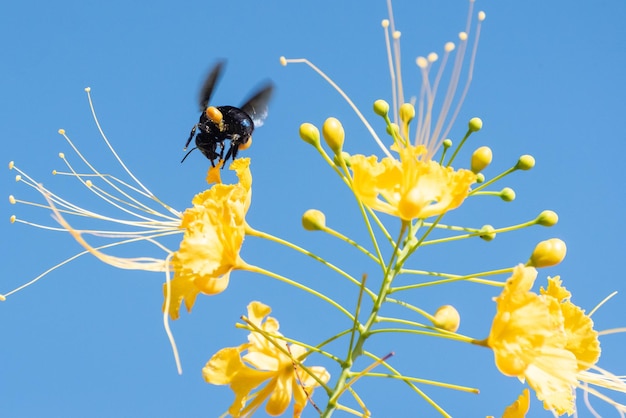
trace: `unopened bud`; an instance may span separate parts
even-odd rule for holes
[[[376,114],[382,117],[384,117],[388,115],[389,109],[389,105],[385,100],[379,99],[374,102],[374,104],[373,109]]]
[[[319,146],[320,140],[320,136],[319,131],[317,127],[310,123],[304,123],[300,125],[299,132],[301,139],[302,139],[309,144],[315,146],[315,147]]]
[[[457,310],[453,306],[449,305],[444,305],[439,308],[436,312],[433,319],[433,324],[438,328],[448,331],[452,332],[456,332],[460,325],[460,316]]]
[[[483,123],[481,119],[477,117],[473,117],[475,118],[470,119],[468,126],[470,131],[472,132],[476,132],[482,129],[482,127]]]
[[[533,252],[527,265],[539,268],[553,266],[559,264],[564,259],[567,250],[565,242],[557,238],[552,238],[538,243]]]
[[[507,187],[507,188],[502,189],[500,193],[500,196],[503,201],[509,202],[514,200],[516,196],[515,191],[512,189]]]
[[[549,227],[555,225],[558,221],[558,216],[555,211],[548,210],[542,211],[536,220],[537,224]]]
[[[410,103],[403,103],[405,104],[401,105],[399,110],[400,120],[407,124],[411,122],[411,121],[415,116],[415,110],[414,106]]]
[[[312,231],[322,230],[326,227],[325,222],[325,217],[324,213],[318,210],[314,209],[309,209],[303,214],[302,219],[302,224],[305,230]]]
[[[484,240],[486,241],[490,241],[494,239],[495,239],[496,235],[495,228],[491,225],[485,225],[481,228],[479,237]]]
[[[530,155],[524,155],[519,158],[515,168],[517,169],[524,170],[529,170],[533,168],[535,164],[535,158]]]
[[[482,146],[474,151],[471,158],[471,172],[478,173],[485,169],[492,161],[492,150],[486,146]]]
[[[322,134],[327,144],[335,154],[340,154],[343,146],[345,135],[343,127],[338,119],[331,117],[324,122],[322,129]]]

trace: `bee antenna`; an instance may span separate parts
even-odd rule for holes
[[[197,147],[192,148],[188,153],[187,151],[187,153],[181,161],[181,163],[183,163],[187,157],[193,150],[197,149]]]

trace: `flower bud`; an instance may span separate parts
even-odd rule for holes
[[[301,139],[302,139],[309,144],[315,146],[315,147],[319,146],[320,140],[320,136],[319,131],[317,127],[310,123],[304,123],[300,125],[299,132]]]
[[[514,200],[516,196],[515,191],[512,189],[507,187],[507,188],[502,189],[500,193],[500,196],[503,201],[509,202]]]
[[[391,124],[387,126],[386,131],[390,136],[395,137],[399,136],[399,127],[397,124],[393,123],[391,123]]]
[[[553,266],[559,264],[565,257],[567,248],[565,242],[557,238],[552,238],[538,243],[533,252],[527,265],[539,268]]]
[[[486,241],[490,241],[494,239],[495,239],[496,235],[494,227],[491,225],[485,225],[481,228],[479,237],[484,240]]]
[[[389,111],[389,105],[385,100],[379,99],[374,102],[374,104],[373,108],[375,113],[380,116],[383,117],[387,116]]]
[[[345,136],[344,130],[339,120],[333,117],[329,117],[324,123],[322,129],[322,134],[327,144],[335,154],[340,154],[342,150],[343,145]]]
[[[468,126],[470,131],[472,132],[476,132],[482,129],[482,127],[483,123],[481,119],[477,117],[473,117],[475,118],[470,119]]]
[[[515,167],[517,169],[525,170],[529,170],[533,168],[535,164],[535,158],[530,155],[524,155],[519,158],[519,159]]]
[[[411,121],[415,116],[415,110],[414,106],[410,103],[404,103],[404,104],[400,106],[399,112],[400,120],[407,124],[411,122]]]
[[[453,143],[451,139],[444,139],[444,142],[443,140],[442,145],[444,149],[445,150],[450,149],[448,148],[452,147]]]
[[[435,327],[448,331],[452,332],[456,332],[460,325],[460,316],[457,310],[453,306],[449,305],[444,305],[439,308],[436,312],[433,319],[433,323]]]
[[[321,230],[326,227],[325,222],[325,217],[324,213],[318,210],[314,209],[309,209],[303,214],[302,219],[302,224],[305,230],[312,231]]]
[[[476,176],[476,183],[483,183],[485,181],[485,177],[483,173],[477,173]]]
[[[471,171],[476,174],[480,172],[486,168],[492,161],[492,152],[490,148],[486,146],[482,146],[474,151],[471,158]]]
[[[554,211],[548,210],[544,210],[546,211],[541,212],[539,216],[537,217],[536,222],[536,223],[540,225],[549,227],[555,225],[558,221],[558,216]]]

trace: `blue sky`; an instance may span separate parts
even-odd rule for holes
[[[219,57],[229,60],[226,71],[214,95],[213,103],[237,105],[263,80],[272,79],[277,87],[266,124],[255,133],[254,146],[244,154],[251,157],[254,180],[253,204],[247,219],[251,226],[299,243],[358,275],[376,270],[349,248],[322,234],[304,233],[299,216],[311,206],[325,211],[330,225],[365,243],[366,237],[351,196],[316,153],[298,138],[298,126],[306,121],[319,125],[331,115],[344,122],[348,151],[366,154],[380,152],[348,106],[323,80],[304,66],[279,66],[278,57],[307,58],[326,71],[349,95],[381,133],[384,126],[370,111],[374,99],[391,99],[381,19],[388,17],[385,1],[245,2],[89,2],[64,0],[46,3],[29,0],[7,4],[0,18],[0,42],[3,53],[0,82],[0,123],[4,136],[2,156],[72,201],[84,199],[98,207],[76,183],[49,174],[63,164],[56,154],[71,151],[56,131],[63,127],[86,155],[106,171],[114,164],[104,152],[90,114],[84,88],[90,86],[101,123],[113,145],[134,173],[161,199],[182,211],[195,193],[205,189],[204,175],[209,163],[197,152],[181,165],[183,143],[197,118],[196,94],[207,71]],[[551,229],[535,228],[499,237],[491,243],[468,241],[445,253],[429,252],[424,265],[460,273],[510,266],[524,261],[536,242],[555,236],[568,242],[568,258],[558,267],[539,271],[539,278],[560,274],[577,304],[589,310],[614,290],[621,292],[593,316],[599,330],[626,325],[626,287],[620,269],[625,248],[624,183],[626,84],[623,75],[626,45],[626,2],[614,0],[593,3],[476,1],[476,9],[486,12],[472,87],[450,137],[459,140],[470,117],[481,116],[485,125],[459,157],[466,159],[475,146],[490,145],[495,161],[485,174],[494,175],[511,166],[520,154],[532,154],[538,162],[534,170],[510,176],[497,187],[512,186],[518,194],[513,203],[483,197],[462,207],[452,220],[478,226],[488,223],[501,227],[532,218],[543,209],[557,210],[561,222]],[[200,297],[191,315],[184,314],[173,326],[185,372],[178,377],[161,323],[162,274],[118,270],[83,256],[2,304],[0,400],[4,416],[132,416],[136,417],[219,416],[233,400],[228,388],[205,385],[199,370],[217,349],[244,343],[246,334],[233,326],[251,299],[271,305],[284,333],[314,344],[330,335],[338,316],[318,301],[280,283],[246,273],[234,272],[230,288],[218,297]],[[379,354],[396,351],[392,362],[415,376],[481,388],[479,396],[423,387],[454,416],[497,415],[522,390],[519,383],[496,372],[490,351],[453,343],[402,337],[397,340],[375,339],[369,349]],[[8,223],[11,214],[52,225],[48,213],[5,203],[0,210],[4,272],[0,293],[14,288],[82,249],[69,235]],[[465,26],[467,2],[395,1],[396,25],[402,32],[405,90],[417,95],[419,79],[413,58],[440,49]],[[355,295],[325,269],[272,244],[249,238],[241,254],[248,261],[328,291],[348,305]],[[477,338],[486,337],[494,310],[494,290],[464,284],[443,293],[434,291],[414,296],[427,310],[451,302],[462,312],[462,332]],[[400,383],[361,380],[358,389],[375,416],[438,416]],[[603,336],[603,356],[599,365],[618,374],[626,373],[623,356],[624,336]],[[0,180],[4,194],[32,200],[36,195],[13,181],[15,173],[7,170]],[[532,416],[551,416],[533,399]],[[618,416],[595,401],[594,406],[608,416]],[[315,416],[312,407],[304,415]]]

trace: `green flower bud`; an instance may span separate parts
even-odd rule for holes
[[[492,152],[490,148],[486,146],[482,146],[474,151],[471,158],[471,172],[478,173],[485,169],[492,161]]]
[[[544,210],[546,211],[541,212],[537,218],[536,220],[537,224],[549,227],[555,225],[558,221],[558,216],[554,211],[548,210]]]
[[[453,306],[449,305],[444,305],[439,308],[436,312],[433,318],[433,323],[435,327],[448,331],[452,332],[456,332],[460,325],[460,316],[457,310]]]
[[[315,147],[319,146],[320,140],[319,129],[310,123],[304,123],[300,125],[299,133],[301,138],[302,139],[309,144],[315,146]]]
[[[468,126],[469,126],[469,130],[472,132],[476,132],[482,129],[482,127],[483,123],[481,119],[477,117],[473,117],[475,118],[470,119]]]
[[[378,115],[384,118],[387,114],[388,116],[389,109],[389,105],[385,100],[379,99],[374,102],[374,107],[373,105],[374,112]]]
[[[395,136],[399,136],[399,128],[397,124],[393,123],[389,124],[386,129],[387,134],[388,134],[393,137],[395,134]]]
[[[557,238],[552,238],[538,243],[533,252],[527,265],[538,268],[554,266],[560,263],[564,259],[567,250],[565,242]]]
[[[318,210],[314,209],[309,209],[303,214],[302,219],[302,224],[305,230],[309,231],[313,231],[322,230],[325,228],[325,217],[324,213]]]
[[[484,240],[488,242],[493,240],[496,236],[495,230],[493,226],[489,225],[485,225],[481,228],[479,237]]]
[[[451,139],[445,139],[442,143],[442,145],[444,149],[445,150],[450,149],[448,148],[452,147],[453,143]]]
[[[503,201],[509,202],[514,200],[516,196],[516,195],[513,189],[507,187],[507,188],[502,189],[500,193],[500,196]]]
[[[333,117],[329,117],[324,123],[322,129],[322,134],[327,144],[335,154],[341,154],[342,148],[344,141],[345,135],[344,130],[339,120]]]
[[[404,104],[400,106],[399,112],[400,120],[408,124],[415,116],[415,109],[413,105],[409,103],[404,103]]]
[[[533,168],[535,164],[535,158],[530,155],[524,155],[519,158],[515,168],[517,169],[524,170],[529,170]]]
[[[483,183],[485,181],[485,177],[483,173],[477,173],[476,176],[476,182],[479,183]]]

